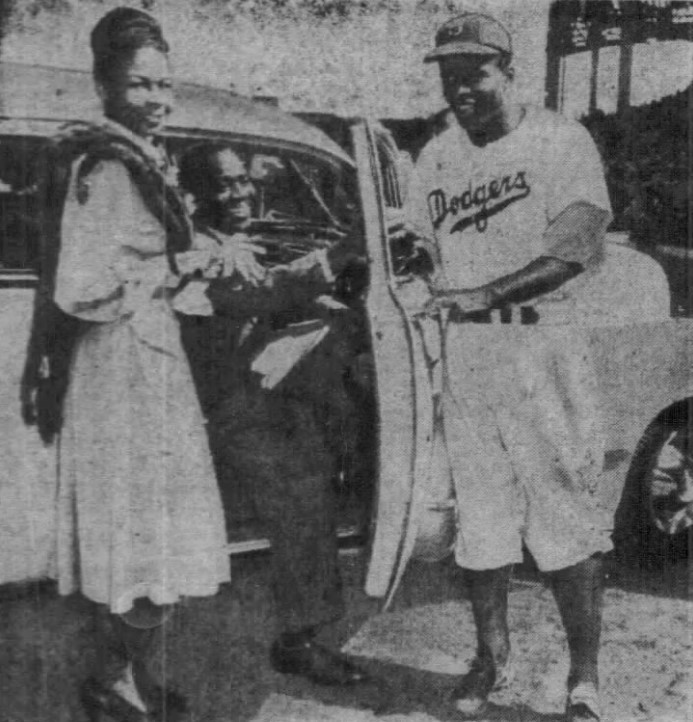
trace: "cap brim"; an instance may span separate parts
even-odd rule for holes
[[[484,45],[477,43],[460,41],[448,43],[433,50],[424,57],[424,63],[436,62],[446,57],[460,55],[494,56],[503,52],[498,48],[488,45]]]

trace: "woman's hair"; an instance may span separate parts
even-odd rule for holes
[[[123,62],[130,60],[136,51],[144,47],[152,47],[164,53],[168,53],[170,47],[164,38],[160,24],[150,15],[136,8],[120,7],[109,12],[100,19],[91,32],[91,47],[94,58],[93,74],[97,82],[107,82],[112,79]]]

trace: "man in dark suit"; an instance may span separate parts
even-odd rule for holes
[[[344,610],[338,566],[334,492],[330,484],[336,469],[328,430],[350,420],[343,376],[350,344],[345,336],[350,310],[331,311],[316,300],[332,293],[338,273],[359,261],[349,241],[339,241],[291,261],[268,266],[256,252],[263,239],[249,232],[258,193],[244,160],[230,146],[209,143],[191,150],[181,161],[180,183],[194,199],[196,231],[218,242],[234,268],[225,270],[224,277],[211,281],[207,293],[216,315],[187,331],[187,347],[198,363],[192,362],[207,416],[222,419],[223,427],[215,431],[229,452],[223,455],[224,475],[232,480],[250,478],[254,505],[272,545],[272,585],[280,632],[271,648],[270,663],[277,672],[300,674],[322,684],[348,684],[363,681],[365,674],[342,654],[315,642],[318,630],[342,617]]]

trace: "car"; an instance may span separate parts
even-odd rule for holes
[[[617,549],[623,557],[658,565],[688,551],[691,545],[691,478],[693,463],[691,439],[693,376],[690,359],[691,318],[678,315],[672,318],[669,287],[665,272],[655,260],[635,249],[624,233],[607,233],[606,257],[599,274],[584,286],[579,309],[587,326],[603,401],[604,433],[604,465],[599,493],[601,506],[607,511]],[[424,354],[406,309],[407,274],[396,276],[397,263],[387,238],[387,219],[401,211],[407,189],[402,177],[410,166],[388,132],[377,125],[358,122],[352,127],[371,259],[379,247],[383,262],[371,264],[372,333],[381,343],[373,347],[379,383],[408,351],[412,382],[408,396],[402,390],[405,373],[388,389],[378,388],[381,449],[376,512],[368,590],[391,599],[409,558],[417,549],[417,525],[424,531],[437,528],[429,517],[441,509],[434,498],[427,513],[426,459],[431,446],[431,427]],[[410,488],[404,491],[401,479],[405,464],[396,469],[383,464],[388,447],[403,452],[402,438],[408,438]],[[414,409],[407,421],[397,417],[397,407]],[[422,146],[418,135],[404,132],[399,138],[411,138],[416,149]],[[392,531],[399,523],[405,531],[400,535]],[[394,403],[395,385],[399,387],[400,398]],[[379,283],[374,283],[377,272],[383,272]],[[407,341],[402,340],[402,326],[406,329]],[[374,572],[382,564],[387,573]],[[400,325],[391,320],[399,314]],[[380,247],[373,241],[379,235]]]
[[[50,572],[53,531],[53,504],[59,459],[59,442],[44,444],[34,428],[21,423],[18,392],[26,351],[41,257],[43,218],[50,215],[42,182],[47,176],[52,140],[71,121],[98,119],[101,110],[90,73],[8,63],[0,65],[0,294],[2,298],[0,321],[4,339],[0,353],[3,469],[0,473],[0,530],[4,551],[0,560],[0,584],[44,577]],[[354,160],[319,129],[273,107],[226,91],[182,83],[177,88],[178,102],[166,134],[167,148],[175,160],[209,141],[222,141],[235,149],[247,161],[257,192],[257,216],[249,232],[266,250],[262,261],[270,264],[293,259],[320,244],[344,237],[352,229],[356,244],[363,244]],[[230,554],[267,548],[268,544],[254,522],[254,511],[242,479],[231,482],[224,470],[225,421],[221,413],[208,422],[220,484],[228,519]],[[368,516],[360,509],[366,494],[353,492],[355,483],[339,497],[345,521],[340,535],[348,541],[361,532],[356,522]],[[337,491],[344,490],[347,465],[349,478],[373,476],[360,470],[353,454],[339,460],[335,481]],[[337,290],[342,302],[354,297],[353,280],[342,276]],[[330,313],[348,314],[348,305],[338,303]],[[367,414],[367,406],[359,402],[360,414]],[[199,362],[193,352],[193,372]],[[352,395],[360,393],[354,381]]]
[[[400,148],[384,124],[359,118],[327,116],[296,117],[266,103],[243,97],[230,91],[183,83],[177,87],[177,106],[165,135],[172,155],[177,158],[205,140],[223,141],[244,153],[261,193],[256,227],[274,261],[292,258],[332,238],[351,238],[356,251],[368,253],[368,278],[341,278],[333,312],[350,314],[361,337],[348,375],[355,419],[346,453],[339,460],[334,482],[341,504],[341,539],[365,544],[369,560],[366,589],[372,595],[391,599],[411,556],[431,556],[447,513],[431,495],[429,469],[432,433],[432,397],[425,350],[409,304],[421,260],[391,242],[387,226],[402,213],[412,155],[422,140],[415,134],[399,133]],[[594,346],[606,420],[604,474],[600,495],[614,521],[615,537],[628,548],[672,554],[672,539],[690,536],[691,433],[689,423],[693,384],[689,352],[693,331],[690,318],[670,318],[668,286],[658,263],[633,249],[624,237],[611,236],[603,273],[609,274],[609,284],[594,283],[584,302],[585,317],[591,319],[590,342]],[[59,462],[59,442],[47,445],[20,418],[19,392],[36,290],[42,216],[47,212],[40,185],[48,160],[49,141],[66,121],[97,118],[98,103],[89,73],[15,64],[0,64],[0,328],[4,341],[0,355],[0,406],[3,423],[0,522],[3,550],[0,556],[0,584],[50,576],[53,532],[53,502]],[[223,479],[223,464],[217,465],[229,523],[229,553],[242,553],[267,547],[238,481]],[[223,447],[223,420],[210,421],[210,437]]]

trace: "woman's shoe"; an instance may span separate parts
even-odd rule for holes
[[[91,722],[105,722],[109,720],[113,722],[153,722],[154,718],[133,705],[113,689],[106,686],[94,678],[90,678],[82,685],[80,697],[82,704]]]

